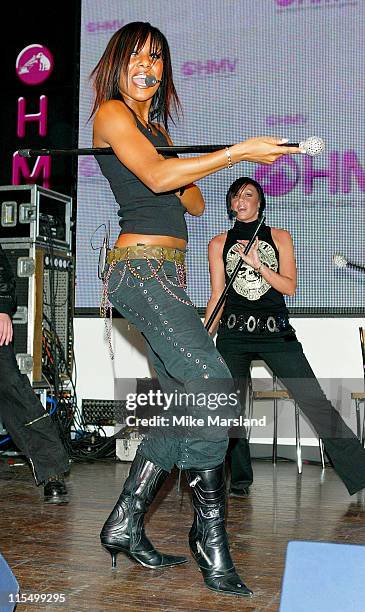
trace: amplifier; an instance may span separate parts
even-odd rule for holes
[[[74,259],[70,252],[53,246],[49,243],[21,242],[7,242],[1,240],[2,247],[12,267],[16,278],[17,296],[17,311],[13,318],[14,334],[14,348],[20,370],[29,376],[31,382],[46,382],[42,375],[42,362],[48,356],[41,352],[46,346],[44,339],[54,330],[59,340],[60,348],[63,352],[67,367],[59,363],[59,374],[61,378],[69,380],[73,365],[73,314],[74,292]]]
[[[58,247],[71,249],[71,227],[72,197],[35,185],[5,186],[0,186],[0,238],[9,242],[43,242],[50,241]]]
[[[126,408],[126,402],[123,400],[114,400],[92,399],[82,398],[82,413],[84,422],[88,425],[113,426],[117,423],[124,423],[125,419],[129,412]]]
[[[133,461],[138,446],[144,437],[139,432],[137,427],[129,427],[126,423],[126,416],[133,414],[126,407],[126,400],[114,400],[90,399],[84,398],[82,401],[82,411],[83,419],[86,425],[114,426],[114,433],[116,440],[116,455],[119,460],[124,461]]]

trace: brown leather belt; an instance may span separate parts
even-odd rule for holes
[[[166,261],[175,262],[184,265],[186,252],[182,250],[169,247],[165,247],[146,245],[137,245],[139,246],[120,247],[116,247],[109,251],[107,259],[108,263],[112,263],[114,261],[140,259],[155,259],[159,261]]]

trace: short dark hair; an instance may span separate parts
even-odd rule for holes
[[[147,22],[131,22],[116,31],[110,40],[101,58],[91,74],[95,91],[95,101],[90,117],[92,117],[101,104],[107,100],[120,98],[120,73],[127,70],[131,54],[135,49],[140,50],[150,35],[151,51],[161,51],[163,63],[163,73],[161,83],[152,100],[150,111],[150,120],[161,121],[167,130],[168,119],[173,120],[171,113],[171,104],[178,114],[181,107],[173,81],[171,59],[169,47],[166,37],[158,29]]]
[[[233,182],[229,188],[226,195],[226,202],[227,212],[230,219],[234,219],[234,215],[232,213],[231,204],[232,198],[238,194],[240,190],[248,185],[253,185],[256,189],[258,193],[260,205],[259,210],[259,215],[262,215],[265,209],[266,205],[266,201],[264,192],[261,185],[255,180],[248,177],[240,177]]]

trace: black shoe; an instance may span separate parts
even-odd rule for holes
[[[237,488],[231,486],[229,494],[230,497],[246,497],[250,494],[250,490],[248,486],[247,487]]]
[[[187,557],[163,554],[156,550],[145,534],[143,521],[144,516],[158,491],[168,476],[168,472],[158,467],[137,453],[133,462],[122,492],[115,506],[103,527],[100,536],[102,545],[112,556],[112,568],[116,567],[116,558],[119,552],[122,552],[143,566],[150,568],[158,568],[176,565],[187,562]]]
[[[194,511],[194,521],[189,536],[189,540],[191,551],[201,570],[205,583],[208,588],[217,592],[241,596],[252,596],[252,592],[242,581],[236,571],[230,555],[229,546],[224,522],[225,516],[225,500],[226,496],[224,472],[224,463],[215,468],[206,470],[187,469],[187,476],[189,484],[192,489],[192,496]]]
[[[68,493],[63,477],[57,476],[50,478],[44,487],[44,503],[56,504],[60,505],[69,503]]]

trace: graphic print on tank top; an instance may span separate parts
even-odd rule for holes
[[[232,285],[236,293],[244,297],[249,300],[254,301],[260,299],[265,293],[271,289],[271,285],[258,273],[249,265],[242,261],[241,268],[236,277]],[[260,261],[269,268],[276,272],[278,271],[279,265],[273,246],[263,240],[259,240],[258,251]],[[235,243],[228,250],[226,258],[226,273],[230,278],[241,256],[236,251],[237,247]]]

